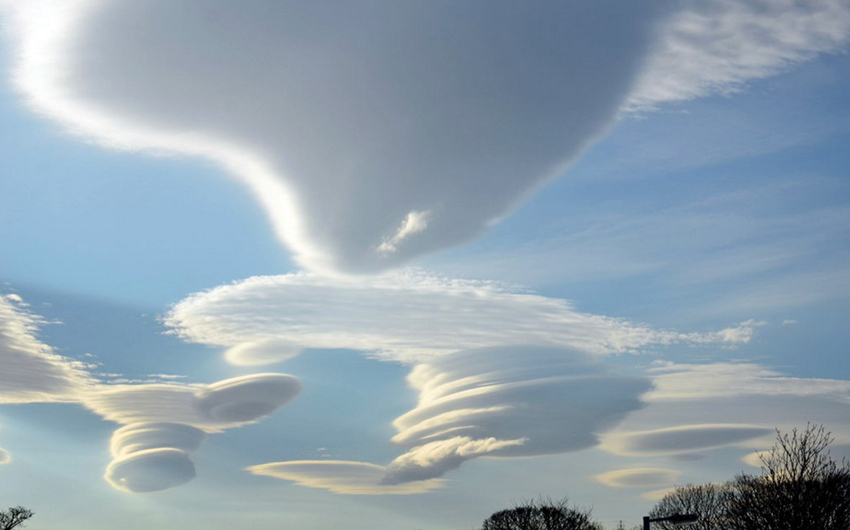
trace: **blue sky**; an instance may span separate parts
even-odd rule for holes
[[[0,499],[36,510],[29,528],[256,527],[450,529],[476,526],[489,514],[524,498],[569,496],[613,529],[619,519],[635,525],[665,490],[681,483],[725,480],[742,471],[758,472],[752,455],[771,446],[774,430],[822,423],[834,433],[836,454],[850,453],[849,266],[850,189],[848,185],[850,4],[843,0],[770,2],[750,1],[522,3],[273,2],[0,1],[0,160]]]

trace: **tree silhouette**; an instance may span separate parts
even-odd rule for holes
[[[590,515],[590,510],[582,510],[568,507],[568,501],[565,499],[560,501],[544,500],[527,502],[510,509],[502,510],[491,515],[482,525],[481,530],[604,530],[600,524],[591,520]]]
[[[693,530],[720,530],[726,528],[725,524],[726,514],[729,504],[734,497],[734,492],[730,484],[705,484],[697,485],[689,484],[677,488],[663,497],[650,512],[649,516],[653,518],[665,517],[675,514],[697,514],[700,518],[695,522],[687,527]],[[654,522],[655,527],[664,530],[672,530],[676,527],[672,523],[665,521]]]
[[[823,530],[845,530],[850,528],[850,464],[845,460],[838,462],[831,458],[828,448],[833,439],[823,426],[810,425],[803,431],[793,430],[790,434],[777,432],[777,440],[773,448],[760,456],[763,472],[762,476],[739,475],[733,483],[736,494],[728,509],[730,528],[737,530],[753,530],[767,528],[778,530],[808,528]]]
[[[34,515],[34,512],[21,506],[16,506],[0,512],[0,530],[11,530],[20,526],[25,526],[23,523]]]
[[[700,518],[693,528],[701,530],[784,530],[814,529],[821,530],[850,530],[850,464],[845,460],[837,462],[831,457],[828,447],[833,441],[831,434],[822,426],[808,425],[804,431],[793,430],[784,434],[777,430],[777,439],[772,449],[760,455],[762,474],[758,476],[742,474],[724,485],[690,485],[677,488],[660,500],[649,514],[653,517],[665,516],[675,513],[696,513]],[[664,522],[658,522],[658,527],[668,530]]]

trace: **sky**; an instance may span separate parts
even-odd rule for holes
[[[722,481],[759,470],[758,455],[782,432],[821,423],[834,435],[833,455],[850,455],[850,236],[850,54],[850,4],[847,0],[451,1],[0,0],[0,507],[23,505],[35,511],[30,530],[179,528],[474,529],[491,513],[527,499],[568,497],[610,528],[635,525],[675,485]]]

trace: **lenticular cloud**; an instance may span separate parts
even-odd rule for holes
[[[769,76],[794,63],[842,46],[850,29],[850,8],[844,0],[801,1],[719,0],[648,2],[613,0],[554,2],[546,0],[467,0],[460,2],[417,0],[231,2],[226,0],[0,0],[15,50],[15,83],[35,109],[102,143],[125,148],[162,150],[210,157],[246,183],[265,210],[280,237],[307,270],[369,273],[395,267],[417,256],[471,240],[546,180],[555,176],[610,125],[620,110],[739,89],[747,80]]]
[[[251,186],[284,240],[306,268],[367,273],[396,266],[414,257],[472,239],[543,181],[554,176],[612,122],[641,64],[656,13],[644,3],[619,0],[576,2],[489,0],[450,2],[377,0],[362,2],[299,0],[239,3],[222,0],[65,1],[0,2],[7,7],[17,48],[16,83],[37,109],[104,143],[136,149],[161,149],[213,157]]]

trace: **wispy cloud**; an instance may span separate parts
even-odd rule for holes
[[[789,68],[795,63],[809,59],[818,53],[838,50],[845,44],[850,33],[850,7],[842,0],[803,1],[793,0],[699,0],[680,4],[686,6],[672,13],[659,29],[660,36],[629,99],[628,106],[640,108],[664,102],[690,99],[711,94],[726,94],[740,90],[749,81],[770,76]]]
[[[93,381],[86,371],[83,363],[57,355],[52,348],[39,340],[36,335],[39,326],[44,324],[43,320],[31,312],[21,298],[17,295],[0,295],[0,403],[54,402],[77,401]]]
[[[191,296],[175,306],[164,320],[184,340],[231,348],[225,355],[233,363],[246,365],[270,363],[290,358],[299,350],[314,348],[347,348],[371,353],[385,359],[412,362],[464,349],[511,344],[527,344],[561,346],[596,353],[622,353],[653,345],[667,345],[676,343],[733,345],[749,342],[755,322],[747,322],[721,331],[701,334],[659,330],[618,319],[578,312],[565,300],[506,290],[497,284],[439,278],[411,271],[354,280],[326,278],[304,273],[252,278]]]

